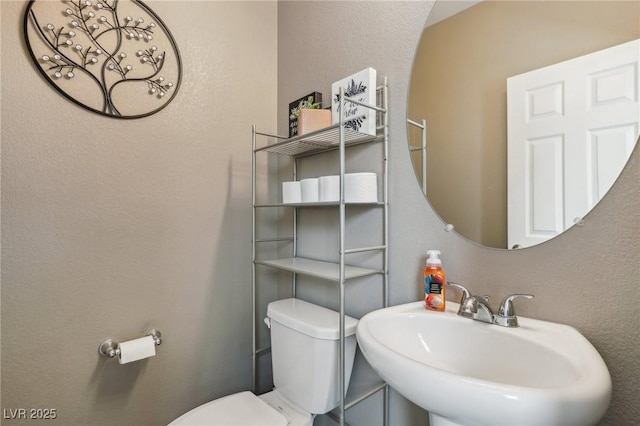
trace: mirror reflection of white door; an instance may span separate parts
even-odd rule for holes
[[[508,124],[508,248],[526,247],[538,244],[556,236],[579,221],[607,192],[628,160],[637,138],[640,124],[639,87],[640,39],[574,59],[509,78],[507,82]]]

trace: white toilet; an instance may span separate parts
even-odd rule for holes
[[[269,304],[265,321],[271,330],[271,346],[274,390],[258,397],[250,392],[240,392],[204,404],[186,413],[172,422],[169,426],[311,426],[315,415],[325,413],[336,407],[340,402],[339,381],[339,313],[298,299],[284,299]],[[352,369],[356,346],[356,319],[345,316],[345,365],[346,385],[348,385]]]

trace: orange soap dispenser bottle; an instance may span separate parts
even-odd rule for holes
[[[446,281],[445,276],[445,272],[442,268],[442,264],[439,256],[441,251],[435,250],[429,250],[427,253],[428,257],[426,261],[426,267],[424,271],[425,297],[425,308],[429,310],[438,311],[444,311],[446,302],[445,295],[445,285]]]

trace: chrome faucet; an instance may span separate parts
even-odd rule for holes
[[[522,297],[530,299],[535,296],[528,294],[514,294],[506,297],[501,304],[497,314],[494,313],[489,304],[489,296],[474,296],[462,285],[452,282],[447,282],[447,285],[460,289],[463,293],[458,311],[458,315],[466,318],[507,327],[518,327],[518,323],[512,301],[517,297]]]
[[[515,313],[515,309],[512,302],[516,297],[522,297],[528,299],[534,298],[534,296],[530,294],[514,294],[508,296],[503,300],[501,304],[497,315],[496,315],[494,320],[495,324],[507,327],[519,327],[517,317]]]
[[[481,297],[473,295],[463,286],[453,282],[447,282],[448,285],[462,290],[463,295],[460,301],[460,306],[458,311],[458,315],[467,318],[489,323],[493,323],[494,319],[494,313],[488,303],[488,296]]]

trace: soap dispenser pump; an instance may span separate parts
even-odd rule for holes
[[[446,277],[445,272],[442,268],[442,263],[439,257],[441,252],[437,250],[429,250],[427,253],[426,267],[424,271],[425,299],[425,308],[429,310],[438,311],[444,311],[446,303],[445,290]]]

